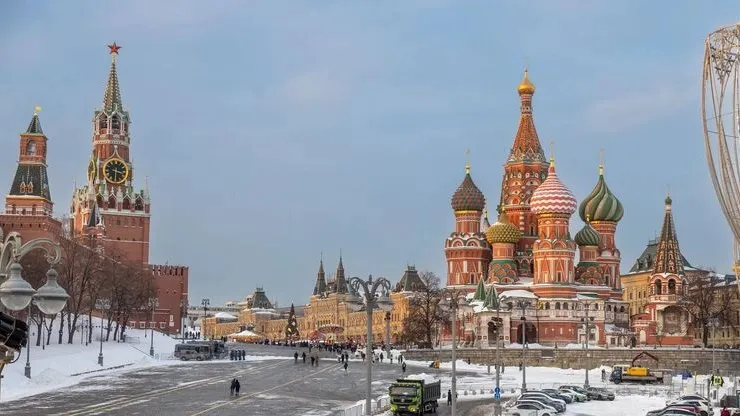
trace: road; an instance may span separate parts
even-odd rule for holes
[[[347,375],[337,360],[324,359],[317,368],[303,363],[295,364],[290,356],[294,350],[282,347],[248,346],[248,355],[279,355],[285,358],[254,361],[188,362],[129,371],[88,378],[75,386],[6,403],[0,414],[11,414],[15,416],[34,416],[43,415],[66,416],[120,415],[159,416],[302,415],[313,416],[338,414],[337,410],[364,398],[366,366],[361,361],[351,361]],[[400,366],[396,364],[375,364],[373,378],[373,395],[377,397],[385,393],[390,382],[401,376]],[[242,388],[239,397],[230,397],[228,389],[230,380],[235,377],[240,380]],[[458,415],[464,415],[465,409],[474,409],[475,403],[461,402]],[[440,415],[449,414],[447,406],[441,402]],[[427,368],[423,372],[430,373],[441,371]],[[423,370],[410,367],[407,371],[418,372]]]

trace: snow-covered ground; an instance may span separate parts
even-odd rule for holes
[[[154,342],[155,358],[149,357],[150,341],[150,330],[127,329],[128,343],[123,343],[112,341],[103,342],[104,367],[98,366],[98,355],[100,351],[100,319],[92,317],[93,342],[86,346],[79,331],[75,333],[74,344],[67,344],[66,324],[63,333],[63,344],[58,344],[58,327],[56,320],[52,330],[51,343],[43,348],[36,345],[36,325],[30,327],[29,348],[24,350],[14,363],[5,365],[1,387],[0,400],[8,400],[28,396],[79,383],[83,379],[92,375],[100,375],[100,372],[88,374],[79,374],[97,370],[106,369],[110,372],[122,371],[150,366],[175,364],[180,362],[168,359],[174,351],[174,345],[180,341],[154,331]],[[31,379],[25,378],[24,371],[27,359],[27,353],[30,353]],[[124,366],[118,370],[110,368]]]

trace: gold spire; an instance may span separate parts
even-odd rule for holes
[[[550,163],[550,167],[554,168],[555,166],[554,147],[554,141],[551,141],[550,144],[550,157],[549,161]]]
[[[465,166],[466,174],[470,174],[470,165],[469,160],[470,150],[469,147],[466,151],[466,162]]]
[[[604,172],[604,150],[602,149],[600,149],[600,155],[599,172],[599,176],[603,176]]]
[[[525,67],[523,80],[522,80],[517,89],[519,94],[527,94],[531,95],[535,93],[535,86],[530,80],[528,76],[528,69]]]
[[[42,109],[39,105],[35,106],[33,116],[34,114],[34,116],[39,114],[39,113]]]

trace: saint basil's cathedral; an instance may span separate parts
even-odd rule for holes
[[[500,317],[504,343],[540,343],[546,345],[564,345],[585,342],[588,328],[588,343],[625,346],[634,341],[634,328],[630,328],[630,305],[623,297],[620,275],[621,254],[615,243],[615,235],[624,211],[622,204],[605,183],[603,162],[599,167],[596,183],[591,193],[578,204],[574,195],[558,176],[554,158],[546,158],[534,125],[532,105],[535,88],[526,71],[517,89],[521,103],[521,114],[513,145],[504,167],[497,222],[489,224],[485,196],[475,184],[468,165],[462,182],[452,196],[451,204],[455,220],[455,230],[445,239],[445,255],[447,260],[446,287],[468,291],[471,302],[461,313],[458,332],[464,345],[495,345],[495,334],[488,323]],[[681,260],[668,202],[660,246],[665,248],[661,267]],[[571,217],[576,211],[585,225],[572,237],[569,229]],[[692,343],[684,325],[682,334],[676,334],[677,344]],[[655,316],[647,320],[660,321],[660,317]]]

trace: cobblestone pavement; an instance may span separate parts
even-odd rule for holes
[[[76,386],[5,403],[0,413],[17,416],[53,415],[58,416],[126,415],[157,416],[254,415],[299,415],[314,416],[340,414],[336,411],[364,398],[366,367],[361,361],[350,361],[348,374],[335,360],[326,357],[317,368],[301,362],[295,364],[290,356],[296,350],[284,347],[246,346],[247,354],[281,356],[281,359],[267,359],[260,361],[191,362],[116,373],[86,379]],[[375,364],[373,375],[373,393],[376,397],[385,393],[390,382],[402,376],[399,364]],[[240,380],[242,388],[239,397],[230,397],[228,389],[230,380],[235,377]],[[440,371],[426,368],[423,372],[430,373]],[[416,372],[417,368],[409,367],[408,372]],[[448,410],[440,407],[441,414]],[[469,406],[462,403],[461,410]]]

